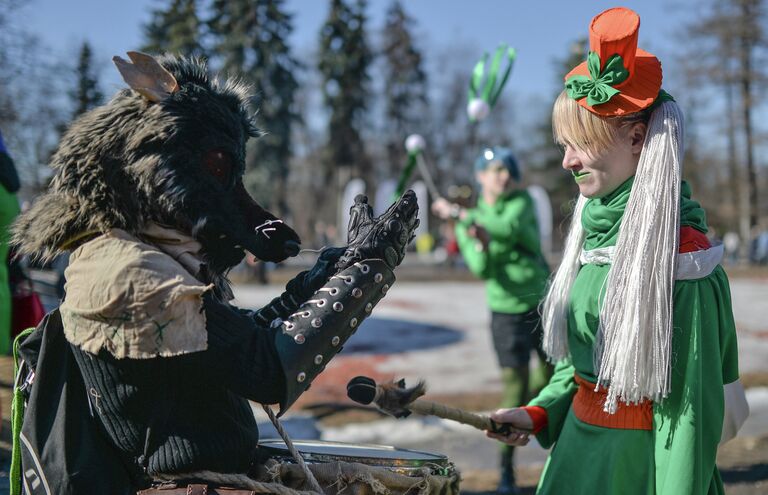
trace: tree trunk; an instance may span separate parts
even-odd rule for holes
[[[753,38],[749,25],[753,16],[752,1],[741,1],[741,11],[743,22],[742,31],[740,39],[740,60],[741,64],[740,81],[742,112],[745,140],[745,154],[747,174],[747,184],[749,192],[749,225],[751,229],[758,225],[758,186],[753,154],[753,135],[751,117],[752,94],[751,89]]]
[[[739,231],[741,242],[741,251],[740,256],[746,256],[748,252],[749,227],[743,206],[742,181],[741,167],[739,165],[736,142],[737,125],[736,112],[734,105],[734,88],[731,80],[726,79],[725,83],[726,109],[728,118],[727,131],[727,157],[729,173],[728,178],[729,187],[732,198],[732,203],[735,214],[733,218],[736,224],[732,226]]]

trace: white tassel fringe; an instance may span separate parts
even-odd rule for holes
[[[542,347],[551,363],[556,363],[569,356],[567,330],[567,321],[570,291],[578,273],[580,266],[579,258],[584,240],[584,234],[581,219],[583,209],[587,199],[580,195],[575,206],[568,235],[566,239],[563,259],[557,271],[551,281],[541,307],[543,331]]]
[[[608,387],[608,394],[604,409],[614,414],[618,401],[636,403],[646,399],[657,401],[667,396],[669,389],[674,285],[679,237],[681,163],[683,153],[683,115],[675,102],[664,102],[652,113],[631,194],[624,214],[617,241],[615,258],[607,278],[605,302],[602,307],[595,351],[595,368],[598,372],[598,386]],[[570,291],[579,269],[579,259],[584,237],[580,216],[586,199],[580,196],[572,222],[562,263],[551,284],[542,307],[543,347],[551,362],[556,362],[568,356],[567,333],[567,315]]]

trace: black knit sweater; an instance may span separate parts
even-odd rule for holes
[[[72,346],[86,386],[94,413],[127,464],[145,466],[148,474],[189,472],[203,469],[221,472],[246,472],[255,459],[258,436],[258,431],[247,399],[269,404],[277,403],[284,390],[283,373],[274,346],[274,331],[258,325],[249,313],[216,301],[209,293],[203,298],[208,336],[208,350],[179,356],[147,359],[118,359],[103,350],[96,356]]]

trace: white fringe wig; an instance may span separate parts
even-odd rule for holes
[[[679,238],[681,163],[683,155],[683,115],[675,102],[667,101],[662,103],[651,113],[635,179],[620,227],[611,268],[607,277],[594,356],[599,386],[607,387],[608,393],[604,410],[614,414],[618,401],[636,403],[644,399],[659,401],[669,393],[671,344],[673,324],[673,296]],[[568,357],[567,316],[571,288],[580,268],[580,259],[584,238],[581,216],[587,198],[580,196],[577,202],[566,242],[563,260],[552,280],[542,306],[543,347],[552,363]],[[573,103],[574,111],[587,111]],[[581,117],[581,123],[590,119]],[[559,131],[555,122],[555,135]]]

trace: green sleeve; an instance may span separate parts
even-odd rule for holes
[[[10,228],[20,211],[18,201],[16,195],[10,192],[0,183],[0,263],[5,263],[8,250],[8,243],[11,237]]]
[[[539,230],[532,198],[527,193],[523,193],[506,200],[505,206],[501,211],[485,210],[478,208],[468,210],[466,217],[456,225],[456,236],[458,245],[464,259],[471,272],[480,278],[487,279],[494,276],[494,265],[500,261],[509,259],[509,250],[523,248],[530,253],[540,253],[540,241]],[[478,242],[468,234],[468,229],[474,223],[480,225],[488,232],[490,239],[488,249],[484,251],[477,248]]]
[[[544,408],[547,413],[547,425],[535,436],[543,448],[549,448],[557,441],[571,405],[573,397],[578,388],[574,378],[574,368],[569,359],[565,359],[557,364],[548,385],[541,390],[537,397],[530,401],[529,406],[538,406]]]
[[[656,493],[660,495],[722,493],[722,484],[715,464],[717,449],[721,434],[724,410],[723,385],[738,379],[738,359],[735,327],[732,312],[729,284],[723,268],[719,266],[708,276],[699,280],[678,281],[675,286],[674,307],[674,326],[670,392],[668,397],[654,406],[654,430],[656,477]]]
[[[495,214],[486,214],[475,221],[484,227],[493,241],[506,246],[520,243],[529,246],[532,242],[538,244],[539,238],[538,225],[535,214],[535,209],[532,198],[526,193],[520,193],[511,198],[507,199],[502,211]]]
[[[538,222],[533,201],[529,194],[525,192],[513,197],[506,206],[502,214],[492,219],[483,219],[483,225],[489,233],[492,240],[504,245],[516,245],[524,248],[532,253],[540,253],[540,239]]]
[[[526,257],[541,258],[541,251],[539,229],[532,198],[524,191],[507,200],[502,211],[491,215],[487,214],[478,219],[477,223],[484,227],[490,238],[488,249],[488,257],[492,266],[500,263],[507,264],[514,259],[513,265],[518,266],[521,259]]]
[[[476,221],[475,218],[474,210],[469,210],[466,218],[456,224],[455,231],[457,243],[463,258],[471,272],[476,276],[482,279],[488,279],[491,275],[488,252],[478,249],[478,240],[468,234],[468,230],[471,224]]]
[[[11,235],[10,231],[11,225],[19,211],[18,202],[15,195],[11,193],[0,183],[0,354],[5,355],[11,351],[11,327],[12,323],[11,314],[11,296],[8,277],[7,264],[7,260],[9,252],[9,247],[8,243]]]

